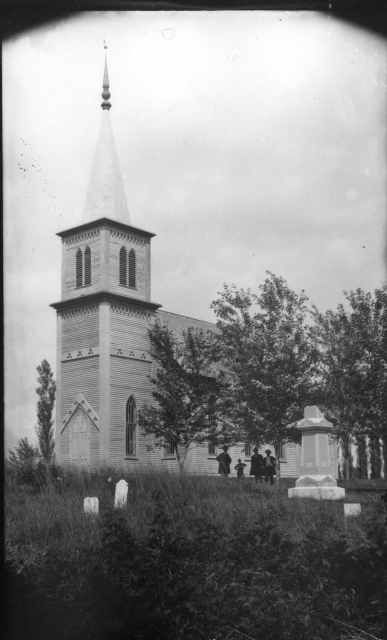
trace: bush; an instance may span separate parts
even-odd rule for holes
[[[127,509],[112,510],[114,485],[121,475],[116,472],[111,483],[112,470],[106,469],[98,473],[86,474],[63,470],[61,483],[49,485],[31,501],[23,498],[22,489],[12,497],[20,501],[18,510],[9,505],[10,523],[7,574],[11,585],[23,594],[12,603],[14,622],[23,616],[30,621],[30,633],[18,637],[46,639],[140,640],[155,639],[159,640],[240,639],[244,636],[274,640],[330,640],[343,638],[345,629],[340,622],[365,630],[376,637],[383,637],[383,594],[386,587],[387,565],[383,502],[363,497],[363,516],[344,522],[342,503],[288,500],[285,490],[275,487],[257,486],[251,482],[223,482],[219,479],[143,473],[125,476],[130,484]],[[100,498],[101,516],[95,520],[83,514],[83,497],[96,494]]]

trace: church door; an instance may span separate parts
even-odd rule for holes
[[[85,414],[81,409],[78,409],[74,416],[73,420],[71,421],[70,438],[70,459],[71,463],[81,467],[89,467],[90,463],[90,425],[89,420]]]

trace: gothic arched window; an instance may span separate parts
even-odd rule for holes
[[[127,456],[136,455],[136,434],[137,414],[136,403],[135,398],[131,395],[128,400],[126,406],[126,438],[125,451]]]
[[[87,246],[85,250],[84,259],[84,284],[86,285],[90,285],[91,283],[91,252],[90,247]]]
[[[83,260],[82,251],[78,248],[76,255],[76,287],[82,287],[83,283]]]
[[[76,288],[92,284],[91,283],[91,252],[90,247],[87,246],[83,255],[81,248],[77,249],[76,258]]]
[[[124,246],[120,248],[119,257],[119,284],[122,285],[127,285],[127,253],[125,248]]]
[[[136,257],[135,253],[133,249],[131,249],[129,253],[129,287],[131,287],[135,288],[136,286]]]

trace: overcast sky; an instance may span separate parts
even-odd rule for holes
[[[324,15],[310,12],[87,12],[11,39],[3,45],[3,102],[4,134],[6,427],[19,437],[34,437],[37,365],[46,357],[55,372],[56,328],[55,311],[48,305],[60,299],[61,245],[56,232],[80,224],[99,126],[104,56],[103,39],[107,41],[113,126],[132,224],[158,234],[152,241],[152,299],[166,310],[206,320],[215,320],[210,305],[225,282],[256,291],[268,270],[284,277],[295,291],[304,290],[321,311],[336,307],[343,300],[342,291],[360,287],[370,292],[387,280],[384,266],[386,193],[386,42],[382,37]]]

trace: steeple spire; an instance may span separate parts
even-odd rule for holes
[[[103,81],[103,90],[102,94],[101,94],[104,100],[103,101],[101,105],[101,106],[103,110],[105,109],[109,110],[111,107],[109,100],[111,96],[109,89],[108,67],[107,66],[107,56],[105,52],[105,63]],[[104,43],[104,48],[106,51],[107,47]]]
[[[103,110],[101,126],[96,148],[83,214],[83,223],[89,222],[104,217],[130,225],[130,218],[126,200],[121,170],[119,164],[109,113],[111,106],[109,99],[111,95],[109,91],[109,82],[106,55],[103,80],[103,90],[102,94],[103,100],[101,106]]]

